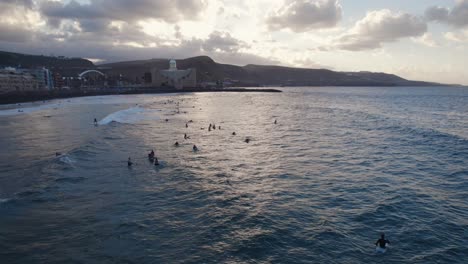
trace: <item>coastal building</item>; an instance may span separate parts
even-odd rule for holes
[[[169,69],[163,70],[153,69],[151,74],[152,76],[151,80],[153,85],[159,87],[173,87],[177,89],[190,88],[196,87],[197,83],[196,82],[196,68],[190,68],[185,70],[181,70],[177,69],[176,61],[172,59],[169,63]]]
[[[52,90],[54,88],[53,77],[52,73],[49,69],[45,68],[37,68],[35,69],[21,69],[21,71],[25,73],[29,73],[36,77],[37,80],[40,88],[48,90]]]
[[[53,79],[54,89],[60,89],[64,86],[64,82],[62,77],[60,73],[56,72],[53,72],[52,77],[53,75]]]
[[[8,68],[6,69],[0,70],[0,93],[18,92],[31,91],[36,91],[40,89],[40,87],[36,77],[29,73],[25,73],[20,71],[16,71],[15,69]]]

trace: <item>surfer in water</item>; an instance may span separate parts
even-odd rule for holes
[[[128,163],[127,161],[128,165],[128,167],[131,167],[133,165],[133,161],[132,163],[130,156],[128,159]]]
[[[390,241],[386,239],[385,238],[385,234],[383,233],[382,232],[381,237],[375,244],[375,245],[384,250],[385,249],[387,244],[390,244]]]
[[[97,120],[98,119],[94,118],[94,125],[97,126],[98,124]]]
[[[151,150],[151,151],[148,155],[149,160],[152,161],[154,159],[155,155],[154,150]]]
[[[174,145],[174,146],[178,147],[179,145],[180,144],[176,141]]]
[[[194,152],[198,151],[198,149],[196,145],[193,146],[193,150]]]

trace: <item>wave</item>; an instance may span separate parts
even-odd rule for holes
[[[69,165],[71,165],[76,162],[76,161],[67,155],[61,155],[63,156],[59,156],[58,160],[62,163]]]
[[[5,204],[13,200],[11,199],[13,198],[0,198],[0,204]]]
[[[106,125],[115,122],[127,124],[133,124],[138,123],[144,120],[158,120],[161,118],[157,115],[155,115],[155,111],[141,107],[137,106],[138,107],[134,107],[127,109],[118,111],[110,114],[98,122],[99,125]]]

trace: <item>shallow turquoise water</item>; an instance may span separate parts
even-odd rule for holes
[[[0,113],[0,263],[365,263],[466,263],[468,255],[468,89],[458,88],[284,88],[282,94],[254,93],[232,93],[114,96],[72,99],[2,108]],[[392,243],[386,254],[375,254],[373,244],[383,231]],[[146,155],[153,148],[162,165],[156,168],[148,162]],[[126,161],[130,155],[135,163],[132,168],[127,168]],[[211,122],[222,129],[206,130]],[[100,121],[98,127],[92,125],[95,116]],[[172,145],[176,140],[182,145],[177,148]],[[201,151],[191,151],[194,143]],[[184,132],[192,138],[184,141]]]

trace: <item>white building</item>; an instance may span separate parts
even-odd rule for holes
[[[188,88],[192,88],[196,87],[196,69],[192,68],[184,70],[177,69],[176,61],[173,59],[169,61],[169,69],[163,70],[153,69],[151,73],[152,75],[152,83],[154,86],[161,87],[167,86],[168,87],[173,87],[177,89]]]
[[[29,73],[20,72],[15,70],[16,69],[8,68],[0,71],[0,93],[18,92],[31,91],[37,91],[41,89],[38,82],[36,77]]]

